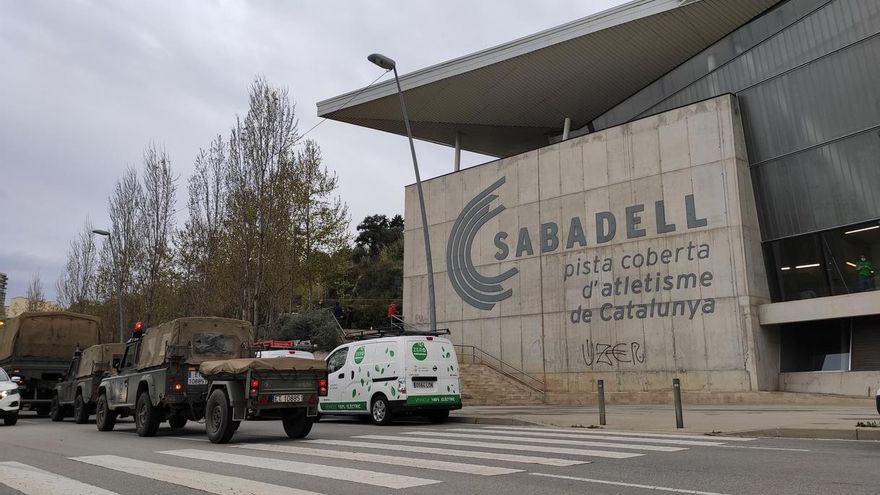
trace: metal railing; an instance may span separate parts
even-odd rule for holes
[[[507,363],[475,346],[471,345],[454,344],[460,361],[465,364],[482,364],[542,395],[542,397],[545,393],[545,384],[543,380]]]

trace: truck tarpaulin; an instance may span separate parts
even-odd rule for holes
[[[98,317],[68,312],[26,312],[16,317],[6,320],[6,324],[0,328],[0,361],[12,358],[23,358],[54,359],[59,358],[70,359],[76,349],[83,349],[101,343],[101,321]]]
[[[164,364],[167,351],[182,356],[187,364],[198,365],[205,361],[238,358],[249,355],[249,349],[253,344],[253,329],[249,322],[241,320],[212,317],[190,317],[176,319],[148,329],[143,338],[137,364],[139,370]]]
[[[125,350],[125,344],[119,343],[93,345],[83,351],[81,356],[76,374],[76,378],[81,378],[89,376],[95,373],[109,370],[114,356],[121,357]]]
[[[251,358],[205,361],[200,366],[199,373],[207,377],[216,375],[245,373],[250,370],[255,371],[326,371],[327,367],[325,361],[292,357],[279,357],[275,358]]]

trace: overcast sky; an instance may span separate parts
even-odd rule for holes
[[[123,2],[0,0],[0,253],[0,271],[10,276],[7,298],[24,295],[29,278],[39,272],[47,297],[55,298],[55,282],[62,270],[68,245],[87,217],[99,228],[107,225],[106,203],[112,187],[126,165],[140,166],[143,149],[151,140],[166,147],[178,177],[177,223],[185,221],[185,189],[195,155],[218,133],[226,135],[236,115],[247,111],[247,86],[256,74],[264,74],[270,83],[287,87],[296,103],[302,132],[317,124],[316,102],[365,86],[382,72],[364,59],[370,52],[381,52],[397,60],[399,72],[405,73],[493,46],[621,4],[623,0],[460,1],[178,1]],[[340,195],[350,208],[353,228],[366,215],[403,213],[403,186],[414,181],[406,138],[328,120],[308,135],[322,147],[325,165],[340,176]],[[423,179],[450,171],[453,153],[448,147],[416,142]],[[463,152],[463,167],[483,162],[489,158]]]

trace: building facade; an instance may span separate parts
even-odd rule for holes
[[[880,384],[880,302],[874,267],[880,260],[880,66],[880,3],[873,0],[695,1],[638,0],[615,9],[401,78],[412,106],[415,137],[500,156],[499,160],[424,181],[437,293],[438,326],[449,328],[456,342],[473,345],[544,380],[550,392],[592,391],[600,377],[611,390],[636,392],[668,389],[671,377],[681,378],[683,389],[699,391],[786,391],[872,395]],[[404,310],[411,322],[424,323],[427,316],[425,260],[416,191],[412,185],[406,191]],[[401,133],[399,122],[389,116],[393,93],[381,87],[342,109],[331,105],[348,94],[318,105],[323,116]]]

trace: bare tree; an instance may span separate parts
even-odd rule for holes
[[[26,311],[41,311],[45,309],[46,303],[42,284],[39,273],[35,273],[32,278],[27,287],[27,302]]]
[[[96,246],[94,242],[93,226],[90,220],[86,219],[83,228],[70,243],[65,270],[58,279],[56,286],[59,304],[73,311],[83,312],[96,301],[97,293],[97,273],[98,255]]]
[[[176,178],[172,175],[170,161],[164,148],[151,144],[144,151],[143,190],[143,198],[140,202],[140,220],[142,247],[141,255],[137,260],[145,301],[145,321],[152,324],[157,311],[157,294],[162,284],[162,277],[170,260],[169,249],[169,239],[173,227],[172,218],[175,201]]]

